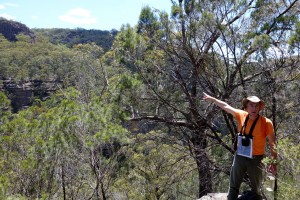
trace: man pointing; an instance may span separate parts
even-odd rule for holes
[[[229,191],[227,196],[228,200],[236,200],[239,194],[239,189],[246,173],[248,174],[252,191],[258,195],[258,199],[262,199],[261,192],[261,187],[263,179],[263,165],[261,162],[265,153],[266,138],[267,138],[270,146],[271,154],[272,159],[276,159],[277,155],[276,150],[276,143],[273,125],[270,119],[259,115],[259,112],[264,109],[265,103],[256,96],[250,96],[242,100],[243,110],[235,108],[229,105],[225,102],[215,98],[205,93],[204,93],[203,99],[213,103],[228,113],[229,113],[235,117],[238,123],[238,130],[240,130],[238,138],[237,151],[235,154],[231,170]],[[269,171],[274,175],[276,174],[276,169],[275,165],[270,165]]]

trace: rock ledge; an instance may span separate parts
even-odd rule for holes
[[[196,200],[227,200],[227,193],[208,193],[207,195],[202,197],[199,199]]]

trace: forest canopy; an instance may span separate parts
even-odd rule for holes
[[[29,35],[21,33],[16,36],[17,41],[11,41],[0,35],[0,76],[2,88],[11,80],[17,83],[18,91],[25,91],[24,84],[34,80],[55,82],[55,90],[45,98],[33,95],[29,96],[32,104],[14,113],[11,106],[12,94],[3,89],[0,96],[0,198],[25,199],[166,199],[196,199],[212,192],[227,192],[229,175],[233,152],[232,147],[233,139],[237,131],[237,125],[233,117],[211,104],[202,100],[203,92],[218,98],[237,108],[241,108],[241,100],[248,95],[257,95],[267,103],[261,114],[271,119],[276,132],[278,157],[277,192],[263,191],[267,198],[273,196],[277,199],[296,199],[300,194],[299,186],[300,166],[299,162],[300,134],[299,114],[300,44],[299,1],[216,1],[172,0],[172,13],[168,13],[147,7],[142,8],[137,26],[123,25],[119,32],[102,33],[97,31],[51,29],[31,30],[35,33],[34,42]],[[245,181],[243,189],[249,188]],[[266,157],[271,152],[267,148]]]

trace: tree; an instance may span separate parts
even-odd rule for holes
[[[282,159],[280,165],[280,175],[282,175],[278,177],[278,181],[280,185],[278,189],[278,194],[276,195],[277,199],[283,199],[285,200],[298,198],[299,194],[299,189],[298,191],[299,185],[299,178],[300,172],[299,157],[298,153],[300,148],[299,141],[288,138],[285,138],[279,141],[279,151],[280,149]],[[299,124],[298,127],[295,127],[299,129]]]
[[[60,199],[108,199],[112,194],[112,190],[119,167],[120,147],[122,143],[127,142],[126,131],[120,124],[121,115],[114,105],[101,100],[99,96],[95,95],[88,101],[82,97],[79,91],[69,88],[68,90],[62,91],[44,102],[36,102],[36,105],[15,114],[1,126],[1,163],[0,167],[1,171],[1,187],[5,193],[1,196],[8,197],[15,195],[20,195],[31,199],[35,198]]]
[[[138,33],[147,32],[146,34],[150,37],[154,36],[155,32],[157,32],[159,29],[159,24],[157,18],[153,12],[152,12],[150,7],[148,6],[143,8],[142,9],[139,18],[138,24],[137,27],[137,31]]]
[[[2,79],[12,79],[16,81],[27,81],[32,80],[53,81],[62,82],[66,80],[72,80],[74,73],[74,64],[72,59],[75,55],[75,52],[68,48],[64,46],[60,45],[53,45],[43,37],[40,35],[36,35],[35,42],[31,42],[30,37],[25,35],[21,34],[17,36],[18,41],[14,42],[9,42],[4,39],[1,42],[0,51],[1,49],[1,56],[0,60],[1,64],[1,71],[0,75]]]
[[[133,136],[128,146],[124,146],[126,152],[126,165],[123,166],[123,172],[115,185],[119,192],[126,199],[154,199],[158,200],[169,199],[179,199],[186,198],[194,199],[197,197],[191,192],[194,188],[193,175],[193,169],[194,167],[193,160],[186,152],[185,147],[181,144],[172,144],[168,142],[172,140],[178,141],[175,137],[171,138],[167,134],[160,131],[152,131],[145,134],[140,134]]]
[[[260,96],[268,101],[270,97],[277,98],[269,92],[263,93],[260,86],[267,81],[265,75],[270,72],[274,73],[280,71],[284,66],[275,69],[267,63],[275,57],[269,56],[271,51],[283,50],[289,48],[289,38],[296,30],[295,24],[299,19],[298,10],[299,2],[295,0],[287,2],[283,1],[208,1],[181,0],[173,1],[172,14],[170,20],[166,13],[153,11],[149,13],[149,8],[143,9],[139,24],[147,24],[141,29],[135,30],[134,28],[124,27],[116,38],[114,48],[117,56],[125,66],[129,67],[143,82],[145,87],[139,99],[140,104],[131,105],[134,116],[133,121],[149,120],[175,127],[180,127],[186,143],[190,146],[191,154],[196,160],[199,177],[199,187],[198,196],[200,197],[212,191],[212,172],[217,169],[228,174],[229,169],[214,163],[210,156],[209,151],[211,145],[220,145],[229,152],[233,152],[231,148],[231,144],[221,137],[225,134],[231,134],[232,140],[237,130],[232,117],[223,112],[217,119],[215,107],[209,106],[201,101],[202,92],[206,92],[226,101],[235,107],[239,107],[239,103],[242,98],[253,93],[264,94]],[[159,31],[157,27],[155,17],[155,12],[159,21]],[[295,61],[290,67],[299,69]],[[136,34],[125,34],[136,30]],[[274,100],[271,103],[266,105],[274,106]],[[277,112],[269,114],[276,116]],[[260,87],[255,87],[256,82]]]

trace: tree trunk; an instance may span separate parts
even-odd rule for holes
[[[101,183],[101,187],[102,199],[105,200],[107,199],[105,193],[105,191],[103,183]]]
[[[207,144],[207,140],[205,136],[199,132],[197,131],[192,139],[192,143],[194,148],[194,153],[197,165],[199,180],[199,187],[198,196],[199,198],[206,195],[208,193],[212,192],[212,180],[210,168],[210,163],[206,150]]]
[[[66,200],[67,199],[66,196],[66,192],[65,177],[65,173],[63,164],[61,164],[61,173],[62,183],[63,195],[63,199]]]

